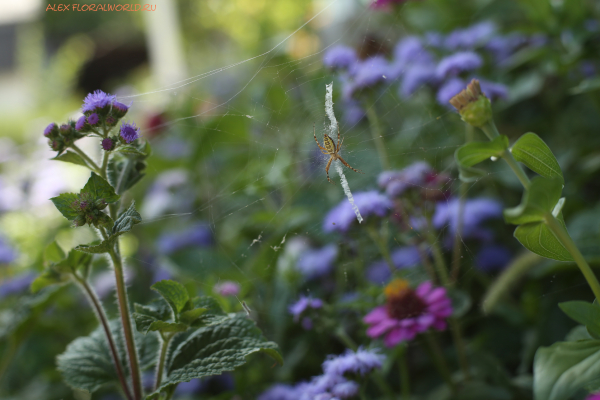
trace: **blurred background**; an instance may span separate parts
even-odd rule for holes
[[[127,196],[136,203],[145,222],[122,240],[132,300],[141,303],[154,297],[148,287],[159,279],[172,278],[183,282],[192,293],[216,294],[227,311],[240,311],[245,298],[265,335],[280,344],[287,364],[273,369],[266,358],[257,357],[234,374],[181,386],[180,398],[252,399],[275,382],[296,382],[318,374],[325,354],[340,354],[345,347],[340,341],[296,324],[286,308],[300,294],[314,294],[335,305],[379,286],[388,278],[376,274],[382,255],[364,231],[335,229],[323,223],[329,211],[346,200],[334,171],[329,172],[334,184],[327,183],[324,160],[312,137],[313,125],[322,144],[325,85],[333,81],[335,109],[344,139],[344,159],[364,175],[345,170],[352,192],[381,191],[377,178],[384,170],[400,170],[416,162],[426,162],[442,181],[432,188],[437,201],[454,199],[461,190],[452,153],[465,139],[465,127],[447,102],[472,77],[483,79],[493,100],[496,124],[513,141],[528,130],[538,133],[555,152],[566,178],[564,215],[571,233],[596,268],[600,259],[600,130],[600,3],[589,0],[467,0],[458,4],[447,0],[398,1],[344,0],[154,0],[155,11],[52,11],[48,3],[35,0],[0,0],[0,397],[8,399],[86,399],[63,384],[53,363],[70,341],[95,329],[96,322],[82,295],[72,285],[31,296],[28,285],[43,268],[42,249],[54,239],[65,249],[94,240],[91,228],[72,229],[48,199],[65,191],[78,191],[90,175],[83,167],[56,161],[41,132],[50,123],[78,119],[83,97],[100,88],[131,107],[127,118],[136,122],[153,149],[144,178]],[[511,375],[530,375],[535,348],[562,339],[573,325],[556,307],[558,300],[591,299],[575,266],[541,261],[493,316],[484,318],[479,310],[481,295],[501,270],[523,250],[499,215],[495,213],[485,224],[493,239],[466,238],[459,282],[472,297],[465,330],[478,347],[492,354]],[[500,207],[517,205],[522,188],[503,166],[490,162],[488,174],[468,186],[467,197],[491,199]],[[115,313],[113,278],[102,257],[95,259],[92,282],[111,314]],[[359,343],[364,336],[356,309],[334,306],[334,315]],[[389,247],[399,250],[407,245],[393,215],[376,223],[389,226]],[[80,145],[94,157],[101,155],[97,141],[87,138]],[[237,283],[237,299],[217,290],[224,281]],[[441,220],[437,231],[441,239],[451,222]],[[111,387],[93,398],[113,399]],[[427,377],[426,366],[420,364],[414,375]],[[426,378],[416,390],[424,392],[430,381]],[[372,287],[362,284],[368,270]]]

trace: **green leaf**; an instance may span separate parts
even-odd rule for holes
[[[118,193],[120,194],[127,190],[137,183],[145,174],[146,164],[144,160],[151,154],[151,149],[148,142],[142,142],[137,147],[138,152],[142,154],[120,153],[116,152],[109,162],[107,172],[107,177],[110,182]]]
[[[154,301],[147,305],[136,304],[134,305],[135,309],[133,316],[138,331],[145,334],[149,331],[152,324],[156,321],[166,321],[170,319],[171,313],[169,305],[161,299]]]
[[[80,193],[88,193],[92,198],[94,202],[99,199],[103,199],[107,203],[111,203],[115,202],[119,200],[120,196],[116,194],[113,188],[106,180],[102,178],[98,175],[92,171],[91,176],[86,184]]]
[[[594,304],[582,301],[569,301],[558,304],[562,311],[568,316],[577,322],[586,326],[591,335],[595,337],[600,336],[600,307]]]
[[[116,236],[122,234],[131,230],[134,225],[140,223],[142,220],[141,216],[136,210],[134,206],[135,204],[133,201],[129,208],[120,215],[115,222],[111,232],[111,236]]]
[[[92,244],[82,245],[77,246],[73,249],[82,252],[92,254],[98,254],[105,253],[109,252],[112,248],[114,242],[112,242],[110,238],[97,244],[91,243]]]
[[[592,339],[587,329],[584,325],[577,325],[576,327],[572,328],[566,336],[564,341],[570,341],[587,340]]]
[[[151,289],[159,293],[167,302],[173,311],[175,321],[178,321],[178,316],[185,306],[189,299],[189,295],[184,286],[177,282],[170,280],[162,280],[151,286]]]
[[[511,151],[516,160],[521,162],[535,172],[544,177],[558,179],[562,184],[564,180],[561,169],[555,157],[550,149],[540,137],[534,133],[529,132],[522,136],[513,146]]]
[[[506,222],[517,225],[540,221],[544,220],[546,216],[552,212],[559,201],[561,197],[563,183],[557,179],[551,179],[540,177],[535,177],[531,182],[529,189],[525,191],[520,205],[516,207],[504,210],[504,217]]]
[[[509,142],[507,136],[501,135],[491,141],[485,142],[471,142],[462,146],[455,151],[455,159],[459,167],[460,174],[459,178],[463,181],[467,182],[471,182],[479,179],[488,173],[483,170],[471,167],[483,161],[492,157],[500,157],[504,151],[508,148]]]
[[[196,321],[200,316],[208,311],[206,308],[196,308],[194,309],[182,312],[180,316],[180,320],[184,323],[189,325]]]
[[[60,211],[62,215],[70,221],[73,221],[78,215],[78,210],[74,207],[73,203],[77,201],[78,199],[77,195],[73,193],[63,193],[58,196],[50,199],[54,204],[56,208]]]
[[[597,381],[600,374],[600,340],[581,340],[573,342],[558,342],[549,347],[540,347],[536,353],[534,361],[534,400],[566,400],[578,390]]]
[[[118,148],[114,151],[126,154],[136,155],[141,156],[146,156],[146,153],[145,153],[136,147],[134,146],[129,145],[126,145],[118,147]]]
[[[70,386],[77,389],[86,390],[92,393],[104,386],[117,384],[118,380],[103,327],[99,327],[88,336],[78,338],[69,344],[64,352],[57,357],[57,368],[61,373],[65,382]],[[146,335],[136,334],[135,340],[140,360],[140,368],[145,369],[150,368],[156,359],[157,339],[156,335]],[[127,374],[128,368],[126,364],[127,359],[120,320],[112,320],[109,325],[113,336],[123,371]]]
[[[31,284],[30,289],[32,293],[36,293],[40,290],[51,285],[62,284],[70,280],[70,276],[67,274],[61,273],[52,268],[48,268],[41,273]]]
[[[534,222],[518,226],[514,232],[514,237],[527,249],[541,256],[559,261],[573,261],[572,256],[544,222]],[[564,226],[564,221],[561,213],[558,218],[559,222]]]
[[[185,324],[181,323],[176,323],[161,321],[153,321],[148,328],[149,331],[172,332],[182,332],[187,330],[189,326]]]
[[[62,249],[57,243],[58,242],[54,241],[48,245],[44,250],[44,261],[48,263],[57,263],[64,259],[66,256],[65,252]]]
[[[68,150],[66,152],[55,157],[51,160],[57,160],[65,162],[74,163],[72,164],[80,165],[85,167],[90,168],[90,167],[82,157],[78,154],[72,151]]]
[[[179,383],[206,376],[217,375],[227,371],[232,371],[237,367],[246,363],[246,356],[258,352],[264,352],[274,358],[277,362],[282,363],[282,357],[276,343],[267,341],[252,320],[248,319],[242,312],[228,317],[220,324],[197,329],[184,340],[180,342],[175,342],[172,348],[172,356],[167,360],[166,377],[159,389],[155,393]]]

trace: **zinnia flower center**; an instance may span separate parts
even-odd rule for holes
[[[400,279],[396,279],[389,284],[384,288],[384,292],[387,298],[386,311],[390,317],[399,320],[416,317],[422,314],[425,310],[427,306],[425,302],[410,287],[407,281]]]

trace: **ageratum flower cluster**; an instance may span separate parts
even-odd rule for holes
[[[119,145],[130,144],[139,138],[139,128],[133,123],[122,123],[118,135],[110,135],[110,132],[127,113],[130,108],[124,104],[116,101],[116,96],[104,92],[99,89],[85,97],[81,110],[83,114],[76,122],[71,121],[59,127],[56,123],[49,124],[44,131],[44,136],[48,137],[48,143],[51,149],[61,154],[69,147],[74,147],[74,141],[87,136],[96,136],[102,138],[101,146],[104,151],[114,151]]]
[[[323,61],[325,66],[340,73],[340,77],[343,84],[343,99],[346,106],[345,119],[351,123],[356,123],[365,115],[364,106],[361,102],[361,95],[378,86],[387,86],[398,83],[398,92],[401,97],[407,98],[422,87],[428,87],[436,93],[436,100],[447,108],[449,100],[463,89],[471,78],[480,74],[483,69],[493,70],[508,64],[512,56],[518,51],[527,47],[533,48],[541,46],[545,43],[545,37],[538,35],[527,36],[519,34],[500,35],[495,24],[488,20],[463,29],[458,29],[446,35],[436,32],[430,32],[422,36],[413,36],[405,37],[396,44],[391,59],[381,54],[371,55],[365,59],[360,59],[356,50],[346,46],[331,47],[324,55]],[[491,100],[508,97],[508,89],[505,85],[480,79],[481,87],[486,96]]]

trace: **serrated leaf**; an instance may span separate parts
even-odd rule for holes
[[[62,248],[58,245],[56,241],[54,241],[45,247],[44,252],[44,261],[48,263],[56,263],[64,259],[66,255]]]
[[[136,155],[145,157],[146,155],[145,153],[134,146],[128,145],[124,145],[126,146],[120,146],[114,151],[126,154]]]
[[[48,268],[41,273],[31,284],[30,289],[32,293],[36,293],[40,290],[51,285],[62,284],[70,280],[70,276],[67,274],[61,273],[51,268]]]
[[[180,320],[184,323],[189,325],[191,324],[200,317],[200,316],[208,311],[206,308],[196,308],[194,309],[182,312],[180,316]]]
[[[78,200],[77,194],[72,193],[63,193],[58,196],[50,199],[54,204],[56,208],[60,211],[62,215],[70,221],[73,221],[78,215],[78,210],[72,204]]]
[[[566,400],[578,390],[597,381],[600,374],[600,340],[581,340],[573,342],[559,342],[547,347],[541,347],[537,350],[534,361],[534,400]]]
[[[152,285],[151,289],[159,293],[166,301],[173,310],[174,317],[176,322],[178,321],[178,315],[183,309],[189,299],[189,295],[184,286],[177,282],[170,280],[162,280]]]
[[[111,231],[111,236],[119,235],[124,233],[130,231],[134,225],[140,223],[142,220],[141,215],[136,211],[134,202],[133,201],[129,208],[120,215],[115,222],[113,227]]]
[[[152,323],[159,320],[165,321],[171,318],[171,311],[169,305],[161,299],[154,301],[147,305],[136,304],[134,305],[135,311],[133,315],[137,330],[145,334],[150,330]]]
[[[551,179],[540,177],[535,177],[531,182],[529,189],[525,191],[520,205],[516,207],[504,210],[504,218],[506,222],[517,225],[540,221],[543,221],[548,214],[551,214],[561,197],[563,183],[557,179]]]
[[[177,323],[161,321],[153,321],[148,328],[149,331],[172,332],[182,332],[188,330],[188,325],[181,323]]]
[[[117,193],[116,195],[114,188],[104,179],[92,171],[91,176],[84,187],[80,193],[88,193],[92,198],[94,202],[99,199],[103,199],[107,203],[112,203],[118,201],[120,197]]]
[[[562,311],[568,316],[577,322],[586,326],[590,334],[596,338],[599,338],[600,334],[600,307],[584,301],[569,301],[558,304]]]
[[[514,232],[514,237],[527,249],[541,256],[559,261],[573,261],[572,256],[544,222],[534,222],[532,223],[524,224],[517,227]],[[558,220],[564,227],[564,221],[560,213]]]
[[[546,178],[557,179],[563,184],[564,180],[560,166],[557,161],[551,150],[541,138],[534,133],[529,132],[520,137],[512,147],[511,151],[516,160],[521,162],[533,171]]]
[[[51,160],[57,160],[83,166],[89,168],[91,168],[90,167],[82,157],[78,154],[72,151],[68,150],[66,152],[55,157]]]
[[[109,349],[103,327],[99,327],[88,336],[78,338],[69,344],[64,352],[57,357],[57,368],[61,373],[65,382],[70,386],[77,389],[86,390],[92,393],[104,386],[117,383],[118,379]],[[146,335],[136,334],[135,341],[138,348],[138,353],[140,360],[140,368],[145,369],[151,367],[156,358],[157,340],[156,335]],[[112,333],[124,373],[128,374],[127,359],[120,320],[112,320],[109,325]]]
[[[75,247],[74,250],[86,253],[93,254],[97,254],[106,253],[110,251],[113,247],[114,242],[112,242],[110,238],[97,244],[93,244],[81,245]]]
[[[154,394],[172,385],[202,377],[221,374],[226,371],[232,371],[237,367],[246,363],[246,356],[258,352],[265,352],[282,364],[282,358],[276,343],[267,341],[252,320],[248,319],[242,312],[230,316],[220,324],[198,329],[172,349],[173,356],[169,358],[166,370],[166,377],[159,389]]]

